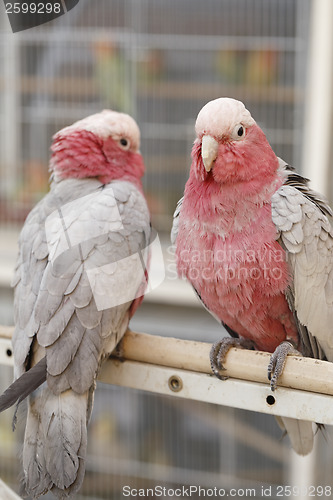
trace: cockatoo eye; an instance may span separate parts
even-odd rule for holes
[[[128,139],[124,137],[122,137],[121,139],[120,137],[119,143],[122,148],[126,150],[129,149],[130,145],[130,143]]]
[[[240,140],[244,138],[245,136],[245,127],[241,124],[237,124],[234,128],[232,134],[231,133],[231,138],[234,140]]]

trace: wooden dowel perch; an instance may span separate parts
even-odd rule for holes
[[[129,330],[119,345],[117,350],[124,359],[164,366],[211,374],[209,355],[211,344],[163,337],[134,332]],[[324,394],[333,395],[333,363],[295,356],[288,356],[283,373],[278,382],[280,386]],[[246,349],[231,348],[228,353],[224,364],[226,371],[222,374],[233,378],[268,384],[267,369],[271,354],[265,352],[244,350]]]
[[[128,360],[171,368],[180,369],[207,374],[211,374],[209,355],[211,344],[139,333],[128,330],[121,342],[114,352],[114,356],[123,360]],[[295,356],[288,356],[283,373],[278,382],[278,386],[285,387],[322,394],[333,395],[333,363]],[[270,357],[270,353],[232,348],[228,353],[224,364],[226,371],[222,374],[231,378],[262,383],[268,386],[267,369]],[[11,339],[13,328],[0,326],[0,338]],[[106,366],[101,374],[101,380],[105,379]],[[112,364],[112,359],[105,364]]]
[[[0,338],[6,339],[10,339],[12,338],[13,330],[14,332],[14,327],[6,326],[1,325],[0,328]]]

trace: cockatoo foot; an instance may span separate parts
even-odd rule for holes
[[[221,380],[227,380],[229,377],[221,375],[220,371],[224,371],[227,369],[222,365],[229,350],[233,347],[249,349],[254,349],[254,343],[250,340],[241,337],[239,338],[233,338],[225,337],[213,343],[210,353],[210,362],[212,371],[215,376]]]
[[[285,365],[286,359],[289,354],[296,355],[302,355],[295,347],[292,342],[288,340],[289,341],[284,341],[276,348],[271,357],[268,367],[268,378],[270,381],[271,390],[274,391],[276,388],[278,379],[282,373]]]

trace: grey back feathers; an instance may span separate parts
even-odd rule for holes
[[[25,397],[29,391],[25,386],[33,379],[31,390],[42,384],[30,397],[23,454],[26,490],[34,499],[50,489],[60,498],[72,495],[80,488],[84,475],[87,438],[87,424],[91,411],[97,373],[103,359],[110,354],[126,331],[131,313],[131,305],[139,288],[143,294],[144,272],[137,272],[137,261],[146,261],[150,235],[149,212],[143,195],[131,182],[115,181],[105,186],[95,179],[68,179],[52,183],[50,191],[29,215],[21,232],[19,244],[20,249],[14,281],[15,291],[14,307],[16,324],[13,340],[16,378],[22,375],[21,386],[13,385],[10,397],[4,400],[4,404]],[[130,273],[132,289],[128,292],[129,280]],[[30,372],[30,381],[26,378]]]

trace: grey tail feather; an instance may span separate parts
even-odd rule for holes
[[[0,413],[17,403],[19,404],[23,400],[43,383],[46,379],[46,357],[44,357],[35,365],[26,372],[24,373],[10,385],[0,397]]]
[[[51,392],[46,384],[30,396],[29,401],[27,418],[22,456],[23,468],[25,472],[24,485],[27,494],[36,499],[50,490],[60,499],[71,498],[80,488],[84,478],[87,441],[87,418],[90,412],[89,406],[91,402],[92,394],[88,391],[80,395],[69,389],[56,396]]]
[[[313,447],[314,434],[312,427],[312,423],[308,421],[303,421],[296,419],[288,417],[276,417],[277,422],[284,432],[288,434],[291,444],[295,452],[300,455],[304,456],[308,454],[312,451]]]

